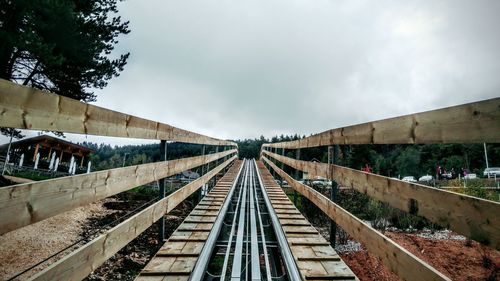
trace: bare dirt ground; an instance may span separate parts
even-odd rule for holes
[[[412,253],[423,260],[436,269],[453,280],[500,280],[500,251],[484,246],[474,241],[438,239],[420,237],[417,233],[385,232],[387,236]],[[339,254],[349,267],[353,270],[360,280],[385,280],[389,281],[400,280],[396,275],[391,272],[375,257],[364,249],[360,251],[352,251],[340,252]]]
[[[157,252],[162,245],[158,241],[158,225],[154,224],[102,265],[85,279],[86,281],[103,280],[133,280]],[[168,238],[183,221],[193,208],[189,202],[183,201],[177,208],[173,210],[166,217],[165,237]]]
[[[453,280],[488,281],[500,280],[500,251],[477,243],[448,230],[405,232],[393,228],[384,234],[407,250]],[[348,243],[335,247],[338,253],[344,261],[358,277],[361,281],[370,280],[392,281],[401,279],[387,268],[378,258],[366,251],[365,247],[349,237]],[[309,220],[328,241],[329,239],[329,219],[322,214],[318,216],[318,211],[312,211]]]

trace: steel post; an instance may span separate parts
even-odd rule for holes
[[[159,222],[159,243],[161,243],[162,244],[165,239],[165,218],[163,215]],[[161,156],[161,161],[167,161],[167,144],[166,140],[161,140],[160,146]],[[159,198],[161,199],[165,197],[165,178],[163,178],[159,180]]]
[[[331,164],[338,164],[339,148],[338,144],[333,146],[329,146],[328,149],[328,163]],[[335,247],[336,243],[337,224],[332,220],[330,220],[330,243],[332,247]],[[333,180],[333,175],[331,175],[332,187],[331,185],[330,200],[333,202],[337,202],[338,192],[338,186],[337,182]]]
[[[294,201],[294,205],[297,206],[298,196],[297,191],[294,190],[293,197]],[[300,148],[296,150],[296,159],[299,160],[300,160],[301,155],[301,150]],[[300,171],[297,169],[296,168],[295,174],[295,178],[296,180],[300,180],[299,177]]]

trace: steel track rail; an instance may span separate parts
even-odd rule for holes
[[[246,172],[244,176],[243,193],[242,203],[240,207],[239,213],[238,226],[238,230],[236,238],[236,243],[234,256],[233,260],[231,276],[231,280],[241,280],[242,262],[243,255],[244,233],[246,221],[246,206],[247,192],[248,184],[249,166],[247,161],[245,161],[245,166],[247,167]]]
[[[223,268],[221,274],[220,281],[224,281],[226,276],[227,270],[228,269],[229,257],[231,253],[231,250],[233,242],[234,232],[235,232],[237,217],[238,219],[237,213],[235,213],[233,219],[229,237],[228,239],[226,251],[224,261]],[[240,205],[241,200],[244,195],[242,191],[242,187],[239,190],[238,200],[236,205],[235,210],[238,210]]]
[[[223,224],[224,217],[227,212],[229,206],[235,189],[239,181],[240,176],[244,165],[241,165],[237,175],[229,193],[218,215],[210,233],[197,260],[194,268],[191,275],[190,274],[189,280],[197,281],[202,279],[206,271],[210,257],[214,248],[221,229]]]
[[[257,216],[259,221],[261,236],[261,240],[263,251],[265,263],[267,280],[271,281],[272,279],[271,274],[271,270],[268,253],[267,250],[268,244],[267,246],[265,235],[262,219],[262,214],[260,210],[257,193],[257,192],[256,188],[254,191],[255,197],[257,201],[256,204]],[[265,193],[263,185],[261,187],[260,185],[261,193]]]
[[[257,281],[261,280],[260,261],[258,241],[257,226],[256,213],[255,202],[257,198],[255,192],[256,188],[253,169],[252,168],[249,175],[250,183],[250,190],[249,194],[250,200],[250,226],[251,264],[251,281]],[[252,165],[253,167],[253,161],[249,166]]]
[[[270,216],[275,234],[279,244],[282,257],[285,264],[287,274],[290,280],[294,281],[297,280],[302,280],[302,278],[288,243],[284,232],[281,226],[278,218],[274,209],[266,192],[263,191],[262,194]],[[264,186],[257,164],[255,160],[253,160],[253,164],[255,168],[260,186],[263,188]]]

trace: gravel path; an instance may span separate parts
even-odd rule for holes
[[[79,239],[82,232],[82,226],[86,223],[88,219],[105,216],[116,211],[103,207],[104,202],[115,199],[105,199],[105,200],[72,210],[37,223],[13,231],[0,236],[0,280],[6,280],[17,273],[46,258],[66,247],[69,246]],[[57,256],[48,263],[44,264],[32,270],[17,280],[25,280],[30,276],[41,270],[61,257]]]

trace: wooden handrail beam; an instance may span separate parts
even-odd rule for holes
[[[450,280],[450,279],[381,233],[377,231],[335,203],[330,200],[322,194],[310,187],[300,183],[287,174],[266,157],[262,157],[262,160],[268,164],[271,168],[290,184],[292,188],[308,199],[318,207],[356,240],[364,244],[368,251],[381,259],[382,262],[392,271],[404,280]]]
[[[180,142],[212,145],[237,146],[234,142],[216,139],[172,126],[107,109],[62,96],[21,85],[6,80],[0,79],[0,127],[6,127],[23,129],[55,131],[70,133],[117,137],[179,141]]]
[[[237,153],[236,149],[200,156],[132,166],[96,172],[15,185],[0,188],[0,234],[31,224],[72,209],[119,193],[141,185],[149,183],[216,160]]]
[[[48,267],[31,278],[31,280],[82,280],[89,274],[96,269],[144,231],[166,214],[175,208],[178,204],[184,200],[238,157],[234,156],[196,180],[190,183],[168,196],[155,203],[104,233]]]
[[[264,154],[295,169],[305,172],[311,177],[319,176],[334,180],[341,185],[350,187],[377,200],[384,202],[395,208],[417,215],[425,217],[431,221],[477,241],[500,250],[500,203],[422,185],[403,181],[331,164],[297,160],[267,151],[263,151]]]
[[[500,143],[500,97],[487,100],[419,113],[413,114],[329,130],[298,140],[285,142],[264,144],[263,147],[267,147],[291,149],[306,148],[339,144],[418,144],[441,143]]]

